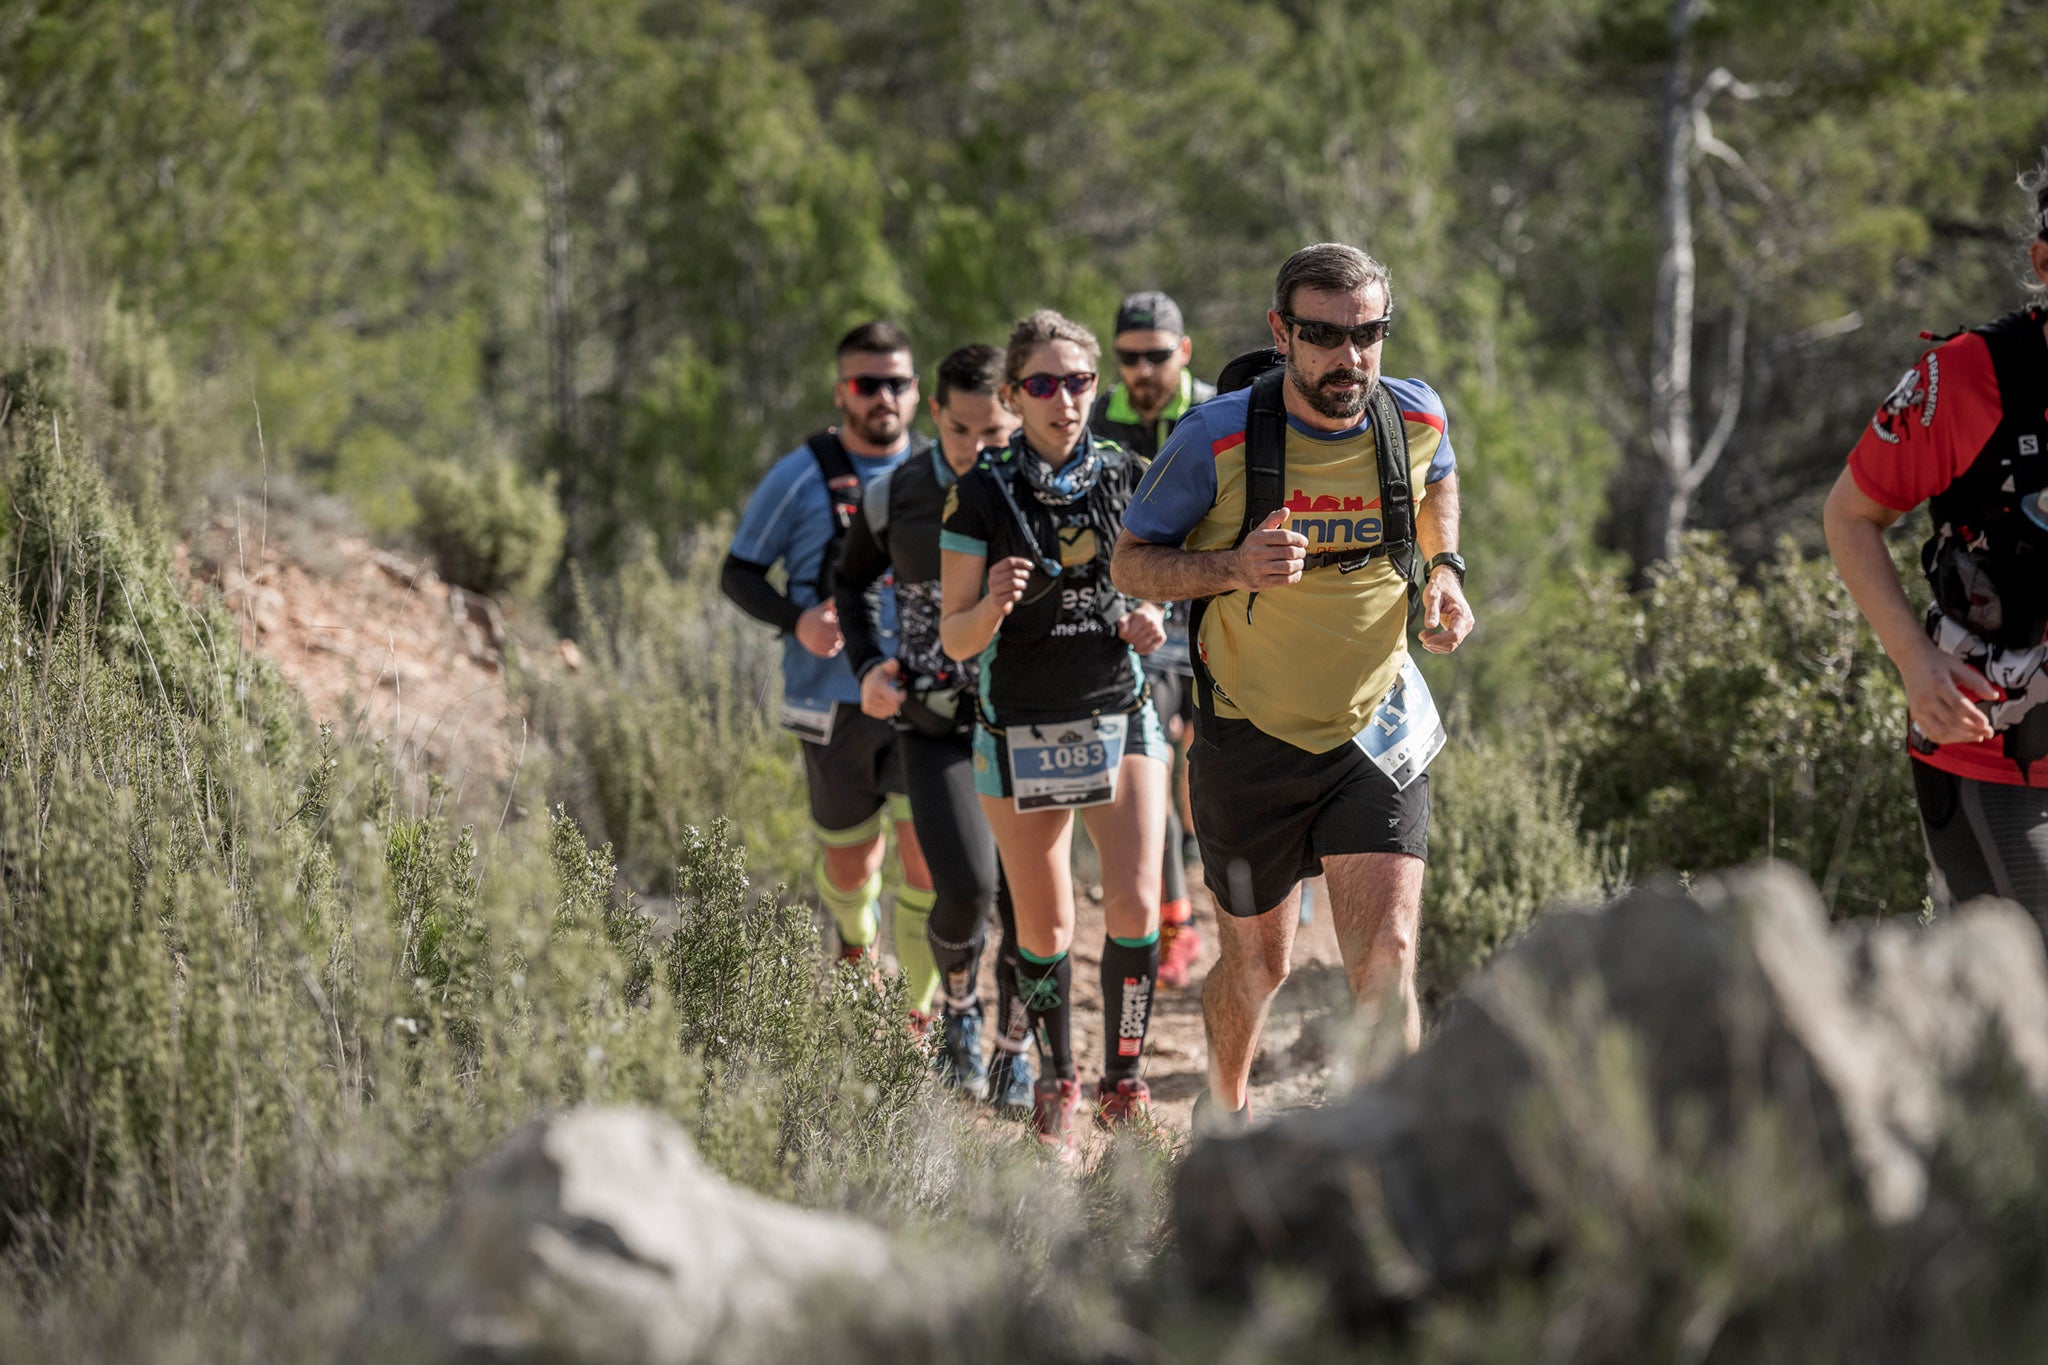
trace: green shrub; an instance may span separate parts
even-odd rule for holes
[[[1431,766],[1430,850],[1419,936],[1418,983],[1426,1005],[1440,1005],[1456,991],[1463,979],[1528,927],[1542,910],[1561,902],[1587,903],[1611,889],[1599,856],[1581,831],[1569,774],[1556,759],[1534,745],[1495,740],[1475,745],[1453,742]]]
[[[582,1102],[644,1103],[684,1121],[714,1167],[745,1184],[809,1202],[842,1203],[932,1170],[931,1144],[961,1129],[935,1107],[927,1054],[903,1030],[901,998],[852,972],[827,976],[807,909],[750,894],[742,856],[718,827],[680,832],[676,934],[663,943],[642,909],[619,896],[610,847],[591,847],[565,813],[483,834],[451,824],[446,787],[398,782],[379,752],[339,742],[280,707],[274,742],[235,704],[236,679],[251,676],[232,630],[209,636],[206,610],[182,611],[150,537],[114,519],[94,473],[53,449],[19,469],[16,502],[79,513],[20,522],[46,628],[0,583],[0,918],[0,1345],[33,1357],[131,1358],[140,1352],[254,1359],[324,1358],[368,1278],[432,1217],[447,1181],[516,1124]]]
[[[797,741],[779,730],[773,710],[780,691],[780,644],[774,633],[745,616],[718,591],[718,569],[730,537],[728,524],[713,524],[689,540],[681,575],[672,575],[643,544],[614,577],[596,585],[578,581],[577,603],[585,664],[582,672],[532,697],[536,717],[561,761],[554,782],[578,817],[612,844],[628,880],[664,895],[689,829],[724,819],[756,857],[766,883],[806,884],[814,850]]]
[[[1805,559],[1789,543],[1746,584],[1711,539],[1691,536],[1677,561],[1661,567],[1647,591],[1631,596],[1614,578],[1588,579],[1576,612],[1532,661],[1555,701],[1539,714],[1572,766],[1584,827],[1625,856],[1631,873],[1663,868],[1695,872],[1771,858],[1792,862],[1813,878],[1836,915],[1918,913],[1926,895],[1926,869],[1903,744],[1906,706],[1897,678],[1827,559]]]
[[[524,477],[510,460],[488,459],[476,464],[438,460],[425,465],[413,484],[413,495],[419,509],[418,532],[435,559],[440,575],[452,584],[483,593],[533,594],[551,577],[559,561],[566,531],[552,476],[538,481]]]

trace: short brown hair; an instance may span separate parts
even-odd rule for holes
[[[1377,284],[1386,290],[1389,312],[1393,302],[1390,271],[1387,266],[1358,248],[1338,243],[1319,243],[1301,248],[1284,263],[1276,278],[1272,307],[1278,313],[1291,314],[1295,290],[1304,287],[1320,291],[1347,292]]]
[[[1094,334],[1084,326],[1050,309],[1040,309],[1017,322],[1010,336],[1005,356],[1004,372],[1007,382],[1015,383],[1022,379],[1022,367],[1036,348],[1051,342],[1068,341],[1080,346],[1088,355],[1092,364],[1100,364],[1100,346]]]

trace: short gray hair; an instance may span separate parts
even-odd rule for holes
[[[2031,202],[2028,225],[2030,239],[2048,242],[2048,148],[2044,148],[2042,163],[2017,178],[2017,185],[2028,195]],[[2038,294],[2048,290],[2028,267],[2022,273],[2022,281],[2030,291]]]
[[[1273,300],[1273,310],[1283,314],[1291,314],[1293,297],[1297,289],[1304,286],[1319,291],[1349,292],[1377,284],[1386,290],[1390,312],[1393,300],[1390,271],[1387,266],[1362,250],[1340,243],[1318,243],[1297,250],[1282,266],[1276,278]]]

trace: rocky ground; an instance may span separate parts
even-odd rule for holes
[[[401,772],[437,771],[455,787],[496,785],[511,775],[528,743],[524,715],[505,678],[508,627],[502,609],[490,599],[443,582],[423,560],[378,548],[316,505],[283,507],[244,497],[220,508],[181,548],[193,578],[216,586],[240,625],[244,646],[270,659],[302,693],[313,715],[342,735],[386,744]]]

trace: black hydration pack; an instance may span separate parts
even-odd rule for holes
[[[836,589],[840,557],[846,535],[861,512],[862,488],[859,476],[836,430],[829,428],[807,438],[806,443],[825,485],[833,516],[833,528],[823,551],[818,576],[813,585],[821,602],[832,598]],[[906,459],[914,458],[930,447],[928,442],[912,432]]]
[[[1414,509],[1405,421],[1384,383],[1376,383],[1367,403],[1373,431],[1381,505],[1382,537],[1379,544],[1361,549],[1330,549],[1307,555],[1304,573],[1334,566],[1340,573],[1356,572],[1381,556],[1390,560],[1408,583],[1408,630],[1419,626],[1423,587],[1417,572]],[[1232,548],[1236,548],[1274,511],[1286,506],[1287,496],[1285,453],[1287,422],[1282,390],[1286,380],[1285,359],[1277,349],[1268,348],[1243,354],[1225,366],[1216,383],[1219,394],[1250,387],[1244,449],[1246,496],[1244,516]],[[1201,622],[1213,597],[1193,601],[1188,626],[1198,707],[1213,720],[1213,685],[1199,648]],[[1257,595],[1248,593],[1247,616]]]

